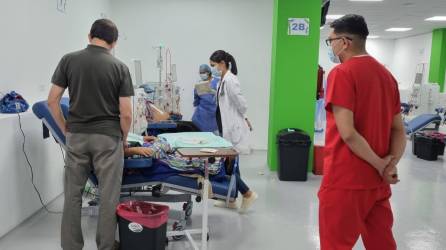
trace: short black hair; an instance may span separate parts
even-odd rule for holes
[[[91,39],[96,38],[106,41],[107,43],[111,45],[112,44],[118,40],[118,31],[117,27],[111,20],[107,19],[97,19],[93,24],[91,28],[90,33]]]
[[[367,24],[363,16],[354,14],[348,14],[336,20],[331,23],[330,27],[334,29],[334,32],[338,34],[345,33],[355,35],[365,40],[369,34],[369,30],[368,29]]]

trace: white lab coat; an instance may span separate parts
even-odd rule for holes
[[[241,154],[249,154],[251,150],[249,143],[249,139],[250,131],[247,122],[245,121],[247,109],[247,103],[241,92],[240,83],[236,75],[229,71],[228,71],[220,83],[218,87],[217,99],[219,104],[222,123],[223,137],[234,145],[234,148]]]

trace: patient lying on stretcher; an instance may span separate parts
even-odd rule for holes
[[[164,162],[173,169],[187,173],[192,173],[203,168],[204,164],[204,160],[200,159],[187,159],[174,152],[173,151],[168,143],[155,137],[145,136],[143,145],[134,147],[126,147],[124,153],[126,157],[139,156],[150,157]],[[243,196],[243,200],[239,212],[241,213],[245,213],[258,197],[256,193],[252,192],[242,180],[238,171],[235,172],[236,179],[236,185],[237,189]],[[218,175],[224,166],[226,172],[232,172],[232,167],[235,159],[227,159],[217,158],[215,163],[209,165],[209,171],[210,175]],[[237,209],[238,207],[236,202],[231,202],[228,208]],[[225,206],[225,202],[217,202],[216,206],[221,207]]]

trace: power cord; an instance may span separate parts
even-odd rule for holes
[[[58,143],[60,148],[62,157],[65,164],[65,155],[62,147],[60,143]]]
[[[49,210],[45,204],[44,203],[41,195],[39,191],[34,182],[34,173],[33,168],[30,162],[27,154],[25,148],[26,141],[26,137],[22,127],[22,125],[20,113],[16,113],[18,114],[19,123],[19,127],[23,137],[22,150],[30,170],[31,176],[31,182],[37,195],[39,199],[41,204],[45,210],[46,211],[51,214],[62,214],[62,212],[57,212]],[[64,159],[65,157],[62,150],[62,155]]]

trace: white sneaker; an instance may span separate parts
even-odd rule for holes
[[[242,203],[240,208],[239,213],[243,214],[247,212],[248,210],[252,205],[258,198],[258,194],[254,192],[252,192],[251,196],[248,198],[243,198]]]
[[[215,207],[224,208],[234,209],[238,209],[238,206],[236,201],[229,202],[228,206],[227,206],[225,201],[215,201],[214,204]]]

